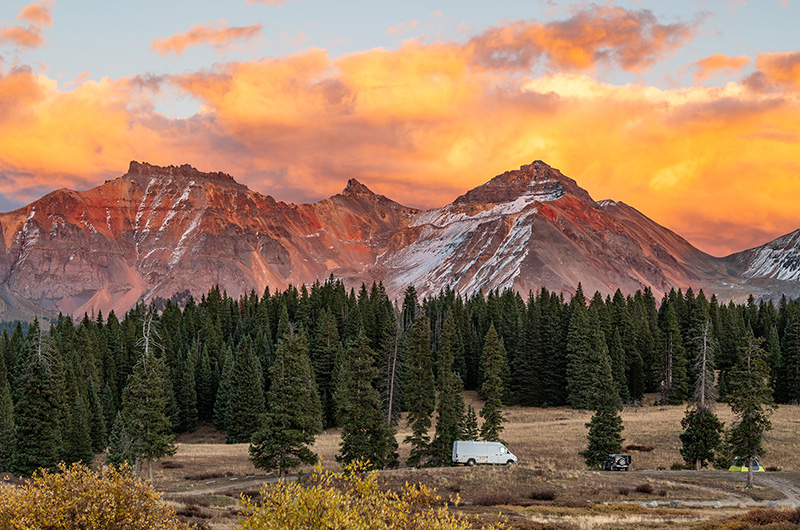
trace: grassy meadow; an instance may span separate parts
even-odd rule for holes
[[[734,495],[752,504],[782,499],[783,495],[764,486],[746,494],[743,489],[744,474],[700,472],[661,473],[682,461],[679,451],[680,421],[685,411],[684,406],[642,406],[623,409],[625,444],[653,450],[632,450],[632,473],[604,473],[587,469],[579,453],[585,446],[590,412],[561,407],[548,409],[508,407],[503,438],[520,461],[520,466],[486,466],[392,471],[383,475],[388,488],[400,487],[404,482],[419,482],[434,486],[445,499],[457,494],[461,501],[461,510],[476,517],[492,519],[502,512],[513,528],[694,528],[706,521],[744,511],[736,508],[714,509],[641,508],[638,504],[655,500],[663,507],[675,498],[709,504]],[[233,528],[238,512],[236,499],[241,491],[257,496],[258,482],[274,477],[250,464],[247,444],[224,445],[224,435],[206,426],[179,438],[177,454],[162,461],[155,473],[156,486],[166,492],[165,498],[190,519],[210,529]],[[765,466],[785,472],[800,472],[800,455],[796,449],[800,423],[800,406],[788,405],[777,408],[772,418],[773,428],[766,436],[767,453],[762,462]],[[314,450],[320,455],[326,468],[338,468],[335,458],[340,440],[337,429],[318,435]],[[408,433],[402,421],[397,435],[402,463],[408,455],[409,447],[401,442]],[[716,411],[726,424],[733,419],[728,408],[721,404]],[[481,403],[475,394],[468,392],[465,399],[479,411]],[[307,466],[302,473],[313,471]]]

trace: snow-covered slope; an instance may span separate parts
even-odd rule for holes
[[[732,255],[728,259],[734,260],[740,264],[742,276],[749,279],[769,279],[792,282],[800,282],[800,229],[775,239],[761,246]]]
[[[724,259],[713,258],[624,203],[609,201],[595,202],[575,181],[540,160],[497,176],[441,208],[424,212],[406,207],[373,192],[356,180],[350,180],[342,193],[313,204],[287,204],[249,190],[224,173],[203,173],[187,165],[162,167],[132,161],[127,174],[88,191],[58,190],[23,208],[0,216],[0,319],[60,311],[66,313],[124,311],[137,302],[188,290],[197,297],[217,283],[232,296],[323,280],[333,274],[352,286],[381,280],[394,298],[412,283],[424,296],[448,286],[463,294],[512,287],[524,293],[544,286],[558,292],[571,292],[580,281],[587,292],[610,293],[619,288],[628,293],[649,286],[657,295],[675,287],[700,287],[733,295],[773,293],[775,286],[800,285],[800,253],[797,232],[753,250]]]

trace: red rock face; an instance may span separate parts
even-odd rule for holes
[[[357,180],[350,180],[342,193],[313,204],[293,205],[251,191],[224,173],[202,173],[188,165],[161,167],[132,161],[128,174],[87,191],[58,190],[19,210],[0,215],[0,318],[15,318],[46,313],[123,312],[140,300],[147,301],[188,289],[197,297],[217,283],[232,296],[323,280],[332,274],[352,285],[382,280],[393,297],[413,283],[424,296],[448,285],[463,293],[509,287],[525,292],[544,286],[556,291],[571,292],[580,280],[587,292],[633,291],[648,286],[658,294],[675,287],[726,288],[737,284],[741,267],[703,253],[624,203],[596,202],[572,180],[539,160],[518,170],[506,172],[439,209],[424,212],[406,207],[372,192]]]

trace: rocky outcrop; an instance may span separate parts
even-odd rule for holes
[[[771,289],[748,271],[767,270],[757,263],[778,263],[785,271],[794,270],[788,249],[796,239],[740,257],[714,259],[626,204],[609,201],[595,202],[575,181],[540,160],[497,176],[439,209],[421,211],[400,205],[352,178],[341,193],[313,204],[290,205],[248,189],[223,172],[203,173],[188,165],[163,167],[132,161],[127,174],[87,191],[58,190],[23,208],[0,215],[0,319],[40,314],[124,311],[136,303],[188,290],[197,297],[217,283],[232,296],[322,280],[332,274],[352,285],[382,280],[391,296],[398,296],[412,283],[423,296],[450,286],[463,293],[509,287],[525,292],[544,286],[556,291],[571,292],[580,280],[587,291],[609,293],[619,288],[628,293],[647,286],[658,294],[675,287],[703,287],[730,295],[765,294]]]

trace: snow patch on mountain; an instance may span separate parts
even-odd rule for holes
[[[800,229],[777,239],[763,246],[750,250],[748,258],[749,263],[743,275],[748,278],[769,278],[788,281],[800,281]]]

